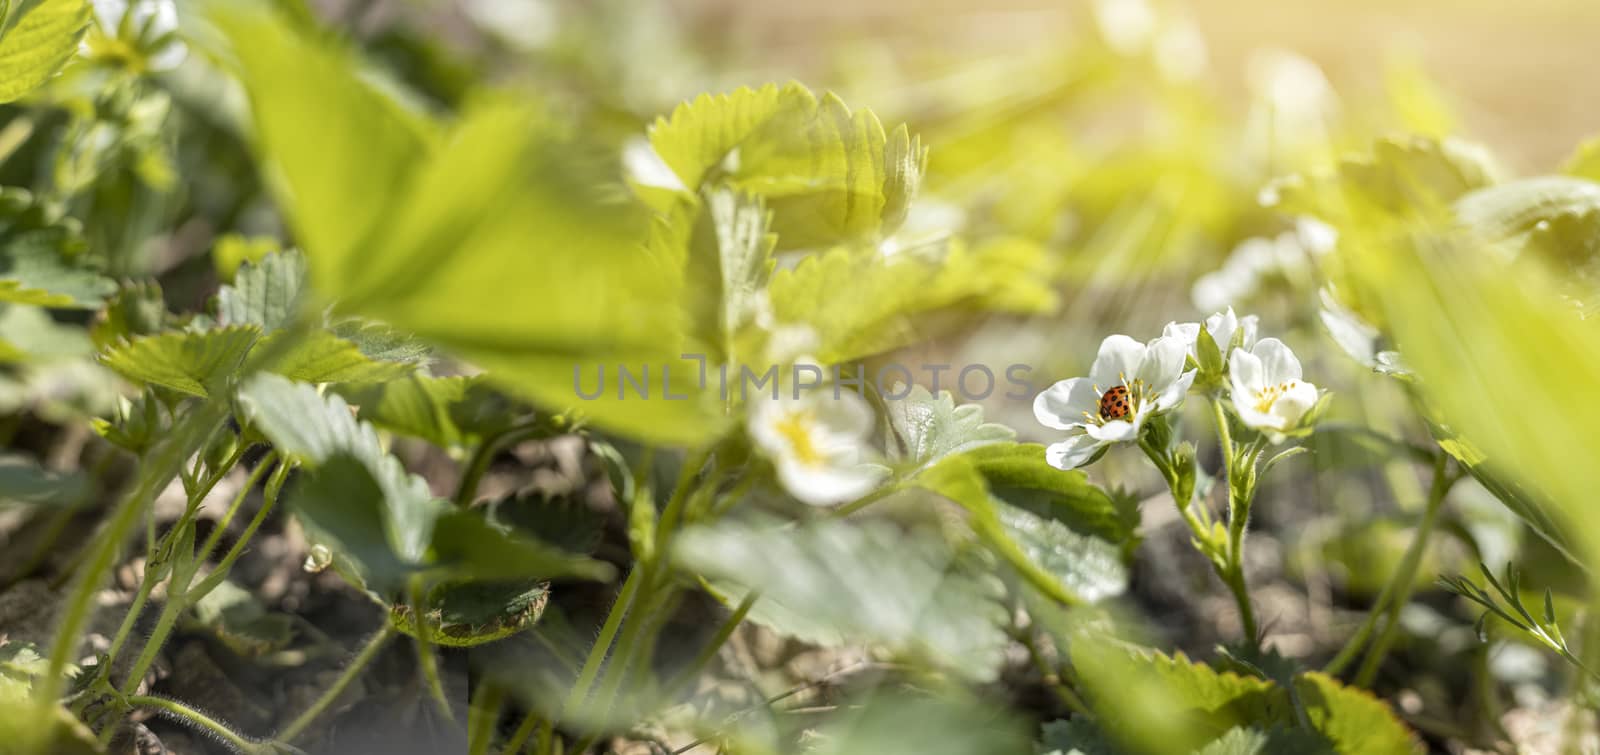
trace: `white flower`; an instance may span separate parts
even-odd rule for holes
[[[1182,338],[1162,336],[1144,345],[1125,335],[1112,335],[1103,340],[1088,377],[1060,381],[1036,397],[1033,408],[1038,422],[1050,428],[1069,431],[1069,438],[1048,447],[1047,460],[1060,469],[1072,469],[1084,464],[1106,445],[1137,440],[1145,422],[1152,416],[1178,408],[1195,379],[1195,370],[1184,372],[1185,348]]]
[[[184,42],[176,38],[179,23],[176,3],[172,0],[92,0],[100,34],[109,39],[126,41],[143,55],[145,67],[153,71],[171,70],[181,64],[187,57],[188,49]]]
[[[1226,353],[1232,344],[1236,333],[1242,332],[1239,346],[1248,350],[1256,343],[1259,318],[1254,315],[1249,315],[1242,318],[1238,317],[1230,305],[1224,312],[1216,313],[1206,318],[1203,324],[1204,329],[1209,334],[1221,353]],[[1197,343],[1202,323],[1173,323],[1166,325],[1163,336],[1181,338],[1186,345],[1188,355],[1198,360]]]
[[[1281,276],[1292,280],[1308,277],[1314,252],[1302,245],[1302,234],[1291,230],[1272,238],[1257,237],[1244,240],[1230,254],[1219,270],[1200,276],[1192,287],[1191,298],[1196,307],[1202,310],[1218,310],[1239,302],[1255,294],[1262,282],[1275,276]],[[1326,236],[1318,236],[1313,232],[1313,240],[1318,243],[1326,241]]]
[[[750,436],[774,463],[780,482],[789,493],[802,502],[816,506],[826,506],[854,500],[874,490],[882,480],[884,469],[870,463],[868,440],[874,421],[873,412],[859,395],[847,390],[836,393],[827,389],[803,392],[798,399],[786,388],[777,399],[764,397],[752,403],[748,428]]]
[[[1229,360],[1232,402],[1239,417],[1247,426],[1273,434],[1289,431],[1297,427],[1306,413],[1316,405],[1320,397],[1316,386],[1303,380],[1301,363],[1287,346],[1274,337],[1260,340],[1251,350],[1234,349]]]

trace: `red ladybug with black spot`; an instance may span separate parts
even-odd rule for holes
[[[1129,415],[1131,410],[1130,396],[1127,387],[1122,384],[1109,389],[1100,397],[1099,412],[1101,418],[1107,420],[1123,419]]]

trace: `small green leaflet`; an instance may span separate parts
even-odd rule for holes
[[[774,216],[772,223],[781,249],[810,248],[861,238],[880,239],[898,227],[914,197],[926,165],[926,151],[902,124],[889,135],[871,111],[852,111],[832,93],[819,98],[795,82],[781,88],[770,84],[757,89],[744,88],[722,95],[704,95],[675,109],[652,126],[649,139],[655,151],[692,195],[704,185],[723,181],[735,189],[765,198]]]
[[[1071,642],[1071,660],[1085,684],[1089,706],[1108,734],[1128,748],[1178,752],[1192,751],[1227,736],[1237,728],[1273,729],[1299,727],[1295,700],[1281,687],[1269,681],[1216,670],[1181,655],[1169,656],[1096,634],[1080,633]],[[1294,679],[1297,700],[1318,740],[1340,755],[1407,755],[1421,751],[1420,743],[1385,704],[1364,691],[1345,687],[1321,673],[1309,672]]]
[[[898,443],[893,450],[897,461],[916,467],[923,467],[944,457],[984,445],[1015,440],[1015,432],[1004,425],[983,422],[983,408],[977,404],[956,405],[952,392],[941,390],[937,397],[921,385],[906,386],[897,383],[889,393],[905,397],[885,402],[885,413]]]
[[[230,327],[202,332],[169,332],[132,339],[113,346],[100,356],[102,363],[131,380],[166,388],[193,396],[206,397],[226,379],[236,373],[260,336],[260,330],[254,325]]]
[[[256,262],[245,262],[238,269],[232,284],[222,286],[217,296],[217,320],[220,325],[256,325],[269,334],[288,325],[298,315],[306,297],[306,260],[297,250],[267,254]]]
[[[358,421],[341,397],[319,395],[314,387],[269,374],[252,377],[239,394],[247,415],[279,450],[315,469],[291,501],[310,529],[358,565],[366,582],[381,592],[396,592],[411,573],[428,573],[436,579],[507,579],[540,576],[569,576],[605,580],[613,575],[610,565],[565,553],[532,539],[511,535],[487,522],[479,511],[460,509],[432,496],[424,479],[408,473],[397,459],[384,451],[372,426]]]
[[[14,101],[42,85],[58,72],[77,52],[79,43],[91,19],[90,3],[85,0],[19,0],[13,8],[8,4],[3,34],[0,34],[0,102]]]

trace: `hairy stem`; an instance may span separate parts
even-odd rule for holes
[[[77,647],[96,593],[139,515],[162,488],[177,474],[183,463],[197,448],[208,432],[226,417],[226,404],[217,400],[198,405],[174,428],[165,443],[145,461],[136,484],[118,505],[98,537],[66,601],[61,620],[52,642],[48,668],[43,679],[35,688],[35,696],[38,701],[49,702],[59,697],[65,683],[64,671]]]
[[[544,423],[536,421],[516,425],[484,438],[475,449],[457,489],[454,501],[459,507],[467,507],[473,503],[479,486],[495,456],[503,449],[515,443],[540,433],[544,427]]]
[[[1227,484],[1229,518],[1228,527],[1229,539],[1227,553],[1227,566],[1218,573],[1228,586],[1238,606],[1244,640],[1253,645],[1258,639],[1258,628],[1243,569],[1243,548],[1254,492],[1252,483],[1241,488],[1238,484],[1239,469],[1228,419],[1220,398],[1213,396],[1210,401],[1223,459],[1225,480]],[[1250,454],[1247,463],[1253,467],[1257,455]]]
[[[394,635],[395,631],[386,619],[385,624],[374,633],[336,681],[308,708],[298,716],[279,733],[277,738],[285,742],[291,742],[297,738],[335,703],[350,683],[354,681],[379,653]]]
[[[667,684],[664,689],[668,700],[676,696],[681,690],[689,685],[700,672],[716,655],[742,622],[759,597],[758,593],[752,589],[719,628],[716,634],[688,665],[678,672]]]
[[[454,717],[444,689],[438,667],[438,659],[429,636],[430,630],[427,619],[425,593],[421,575],[414,575],[409,581],[408,595],[415,626],[415,644],[420,672],[430,697],[447,720]]]
[[[611,644],[624,617],[633,603],[641,582],[645,579],[644,569],[636,566],[628,575],[612,607],[563,707],[562,717],[569,715],[582,705],[597,677],[601,666],[609,652]]]
[[[258,529],[273,509],[280,496],[283,484],[293,465],[286,460],[282,460],[265,485],[262,505],[230,550],[210,573],[198,584],[189,590],[185,597],[191,603],[200,600],[224,580],[230,571],[232,566],[243,553]],[[208,541],[201,557],[197,558],[197,563],[203,561],[214,544]]]
[[[202,712],[177,701],[157,696],[141,696],[136,695],[125,698],[132,707],[156,709],[169,718],[190,724],[207,732],[221,739],[236,751],[249,754],[276,752],[270,745],[255,741],[238,734],[230,727],[214,719]]]

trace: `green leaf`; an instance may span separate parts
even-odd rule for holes
[[[642,206],[615,201],[604,189],[618,177],[597,170],[598,160],[548,115],[525,105],[487,98],[469,103],[454,123],[436,123],[411,115],[365,80],[347,54],[294,33],[268,13],[238,11],[222,14],[221,25],[233,39],[266,157],[285,178],[278,195],[295,222],[317,291],[333,299],[343,312],[367,316],[407,332],[485,370],[490,381],[555,409],[577,407],[598,424],[656,442],[697,443],[724,428],[721,403],[697,388],[691,364],[680,359],[685,341],[680,318],[661,316],[680,301],[679,277],[642,252],[649,220]],[[658,379],[667,363],[678,368],[673,380],[651,379],[656,390],[664,381],[687,400],[624,400],[611,391],[590,402],[579,398],[574,379],[581,371],[627,365],[636,374],[647,365]],[[337,123],[332,132],[316,121]]]
[[[864,706],[841,706],[841,712],[820,727],[816,735],[820,743],[807,751],[817,755],[968,755],[974,753],[1028,753],[1030,745],[1021,721],[1014,716],[976,699],[899,697],[879,695],[868,699]]]
[[[1045,723],[1041,728],[1041,737],[1035,748],[1040,755],[1123,755],[1121,751],[1094,722],[1081,715],[1068,720],[1058,720]]]
[[[1421,744],[1384,703],[1363,691],[1344,687],[1323,674],[1312,672],[1295,678],[1295,700],[1286,690],[1269,681],[1218,670],[1189,660],[1181,654],[1171,657],[1086,632],[1075,637],[1069,652],[1096,717],[1117,740],[1133,750],[1184,752],[1229,736],[1232,729],[1268,729],[1268,740],[1312,749],[1274,749],[1270,751],[1315,752],[1328,747],[1342,755],[1421,753]],[[1296,734],[1275,734],[1273,730],[1298,726],[1298,705],[1317,736],[1315,740]]]
[[[530,581],[512,582],[474,582],[441,584],[430,591],[427,598],[426,635],[430,642],[449,647],[473,647],[504,639],[533,626],[542,615],[549,598],[549,583]],[[408,636],[417,636],[418,628],[410,605],[398,604],[390,608],[390,623]]]
[[[1570,439],[1586,437],[1600,422],[1600,399],[1592,388],[1600,379],[1600,332],[1593,321],[1581,319],[1558,295],[1567,281],[1537,259],[1505,264],[1502,256],[1483,250],[1486,242],[1475,236],[1454,236],[1425,238],[1425,246],[1358,238],[1340,241],[1358,260],[1364,291],[1381,307],[1393,330],[1398,347],[1419,377],[1438,424],[1448,428],[1447,437],[1469,441],[1470,448],[1457,443],[1446,449],[1454,455],[1470,456],[1469,469],[1486,469],[1533,493],[1526,501],[1547,502],[1564,517],[1549,517],[1576,545],[1577,563],[1587,565],[1600,541],[1600,513],[1587,503],[1600,481],[1600,471]],[[1549,397],[1540,401],[1501,400],[1526,396]],[[1444,328],[1423,327],[1416,318],[1423,317]]]
[[[1561,172],[1564,174],[1600,183],[1600,136],[1588,138],[1581,143],[1563,165]]]
[[[1292,176],[1275,182],[1264,192],[1264,203],[1287,213],[1311,215],[1340,227],[1368,215],[1420,217],[1438,216],[1448,210],[1449,203],[1469,192],[1495,183],[1499,171],[1482,148],[1450,138],[1442,140],[1420,137],[1379,139],[1369,153],[1343,158],[1332,171]]]
[[[1293,714],[1288,695],[1268,681],[1215,670],[1179,654],[1174,657],[1140,649],[1103,637],[1085,634],[1075,637],[1069,649],[1073,666],[1084,683],[1089,704],[1106,732],[1134,751],[1189,752],[1237,727],[1262,726],[1291,723]]]
[[[690,334],[709,349],[712,364],[739,363],[735,345],[741,331],[755,322],[765,304],[763,298],[767,281],[773,265],[772,253],[775,237],[766,231],[770,217],[760,200],[722,189],[706,192],[688,241],[684,290],[690,321]]]
[[[803,86],[792,83],[783,87],[744,88],[724,95],[704,95],[675,109],[671,116],[660,119],[651,127],[651,145],[692,195],[709,182],[724,181],[737,190],[763,197],[773,212],[772,224],[780,249],[808,248],[857,239],[886,237],[903,219],[926,167],[926,149],[902,126],[886,137],[882,124],[869,110],[853,112],[832,93],[819,99]]]
[[[1341,685],[1334,679],[1318,672],[1308,672],[1295,680],[1300,705],[1304,707],[1312,727],[1332,743],[1334,751],[1343,755],[1358,755],[1364,753],[1418,753],[1424,750],[1416,737],[1396,716],[1389,706],[1366,691]]]
[[[908,251],[886,256],[875,249],[839,248],[803,259],[796,267],[775,272],[769,285],[769,296],[776,322],[805,324],[815,331],[820,345],[817,356],[825,365],[847,362],[903,346],[931,335],[973,311],[1043,312],[1055,307],[1056,300],[1044,270],[1049,264],[1040,246],[1014,240],[992,243],[970,249],[957,243],[923,253]]]
[[[569,553],[546,543],[497,527],[486,520],[481,509],[466,510],[455,509],[437,519],[431,545],[434,566],[446,571],[452,578],[493,580],[526,577],[568,577],[609,582],[616,571],[607,563]]]
[[[16,455],[0,454],[0,503],[20,503],[30,505],[71,506],[85,502],[89,491],[89,481],[82,472],[56,472],[47,470],[32,461]]]
[[[169,317],[160,285],[154,281],[139,281],[125,284],[108,299],[101,317],[92,327],[91,336],[95,345],[100,348],[108,348],[119,340],[155,334],[163,330]]]
[[[101,355],[101,362],[130,380],[166,388],[190,395],[204,397],[239,369],[246,355],[260,337],[260,330],[254,326],[235,326],[202,332],[170,332],[136,338],[116,344]]]
[[[426,147],[435,137],[425,119],[405,109],[362,73],[348,51],[300,39],[264,5],[213,4],[213,17],[235,43],[233,47],[251,103],[257,138],[286,193],[296,235],[302,239],[315,280],[326,282],[361,274],[362,245],[371,240],[424,158]]]
[[[298,381],[312,383],[381,383],[402,378],[415,371],[414,363],[381,361],[370,358],[354,343],[322,329],[298,335],[294,343],[272,367],[271,371]],[[262,342],[261,350],[271,350],[276,339],[287,334],[281,333],[267,336]]]
[[[508,428],[517,421],[518,415],[512,402],[494,391],[479,377],[435,377],[412,373],[384,382],[340,386],[338,392],[359,408],[360,418],[383,429],[420,438],[441,446],[466,446],[481,441],[484,437]]]
[[[1236,727],[1197,751],[1194,755],[1274,755],[1278,753],[1295,753],[1299,755],[1315,755],[1334,752],[1327,741],[1315,733],[1304,730],[1279,727],[1267,729]]]
[[[73,714],[57,703],[43,705],[28,701],[15,704],[0,705],[0,742],[5,742],[9,751],[23,755],[93,755],[106,752],[98,745],[96,735]]]
[[[335,540],[355,539],[346,545],[371,557],[379,542],[393,548],[394,558],[381,558],[376,565],[388,569],[396,560],[410,565],[423,563],[436,521],[449,506],[433,498],[424,479],[407,473],[398,460],[385,452],[372,426],[357,421],[347,404],[340,396],[322,396],[311,386],[273,375],[257,375],[240,388],[240,401],[246,415],[281,453],[315,468],[337,457],[354,458],[369,475],[361,479],[344,471],[328,476],[317,490],[320,498],[306,498],[330,505],[313,507],[312,519],[327,511],[329,519],[318,527]],[[360,523],[377,521],[381,526],[362,532]],[[367,495],[367,485],[377,486],[379,496]]]
[[[31,643],[6,642],[0,644],[0,703],[7,707],[26,702],[30,699],[33,679],[46,673],[49,668],[48,660],[41,656]]]
[[[983,408],[977,404],[964,404],[957,406],[951,393],[941,390],[937,397],[921,385],[912,385],[904,398],[885,402],[885,413],[898,442],[893,451],[896,460],[914,467],[923,467],[944,457],[984,445],[1015,440],[1015,432],[1004,425],[983,422]],[[898,395],[907,390],[903,384],[896,384],[891,393]]]
[[[200,624],[210,630],[222,643],[239,656],[253,658],[288,647],[294,636],[294,620],[288,615],[269,612],[252,593],[225,579],[193,605],[193,611]]]
[[[970,450],[962,454],[985,478],[991,494],[1004,502],[1042,517],[1061,522],[1075,531],[1101,538],[1130,552],[1137,541],[1135,531],[1140,521],[1137,502],[1120,495],[1114,495],[1089,482],[1086,474],[1078,470],[1060,470],[1050,465],[1046,459],[1044,446],[1036,444],[1003,443]]]
[[[117,283],[79,264],[70,254],[82,241],[77,225],[69,219],[48,219],[49,209],[26,205],[18,209],[17,202],[33,202],[27,198],[18,201],[18,195],[27,193],[6,190],[0,196],[0,214],[22,213],[21,219],[14,216],[0,220],[0,302],[13,302],[57,309],[94,309],[117,289]]]
[[[524,534],[574,553],[592,553],[601,543],[605,527],[604,516],[580,498],[572,496],[551,498],[539,493],[530,493],[506,497],[489,503],[486,508],[488,519],[497,526]]]
[[[650,129],[650,142],[657,154],[691,192],[697,191],[710,173],[721,167],[729,154],[765,124],[783,111],[800,109],[807,97],[802,87],[793,85],[780,90],[776,85],[768,84],[758,89],[742,88],[722,95],[702,94],[692,101],[679,104],[670,116],[659,118]]]
[[[399,594],[410,575],[420,571],[434,522],[449,505],[430,496],[390,497],[362,461],[342,451],[327,458],[298,484],[289,500],[298,518],[307,528],[314,542],[322,542],[353,561],[364,583],[382,595]]]
[[[263,333],[269,334],[286,326],[299,314],[305,300],[306,260],[298,251],[269,253],[254,263],[246,262],[238,269],[232,285],[221,286],[217,298],[217,321],[222,326],[247,324],[259,326]]]
[[[14,101],[48,81],[77,53],[79,43],[91,18],[90,4],[85,0],[38,0],[22,4],[15,12],[22,14],[17,20],[5,19],[10,26],[0,38],[0,102]]]
[[[424,479],[407,473],[396,458],[384,452],[372,426],[357,421],[341,397],[319,395],[313,387],[262,374],[248,382],[239,395],[247,413],[281,453],[299,459],[315,470],[290,499],[302,520],[320,539],[331,542],[358,565],[364,579],[380,592],[397,592],[410,574],[422,572],[443,580],[568,576],[609,580],[611,566],[565,553],[537,541],[509,534],[485,521],[480,512],[458,509],[432,496]]]
[[[978,466],[966,455],[950,456],[914,477],[912,483],[952,500],[968,511],[973,529],[997,555],[1013,567],[1035,587],[1057,601],[1070,605],[1093,602],[1124,592],[1129,578],[1118,548],[1106,540],[1076,532],[1061,522],[1011,505],[995,498]],[[979,448],[974,453],[1003,446]]]
[[[46,310],[33,306],[0,304],[0,340],[16,350],[9,361],[17,363],[36,364],[73,361],[91,356],[95,351],[94,343],[81,327],[56,321]]]
[[[791,529],[732,522],[687,529],[676,539],[673,556],[680,565],[705,577],[761,593],[749,616],[777,632],[826,646],[863,641],[881,645],[900,655],[924,658],[972,680],[994,680],[1006,641],[1001,628],[1007,616],[987,583],[953,570],[949,550],[935,539],[908,534],[886,522],[822,520]],[[778,610],[763,610],[770,601]]]

